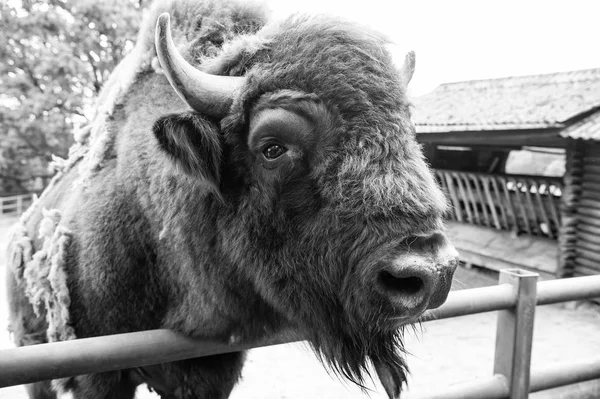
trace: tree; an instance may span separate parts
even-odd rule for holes
[[[72,143],[73,126],[86,123],[93,100],[115,66],[133,47],[143,6],[141,0],[34,0],[10,1],[0,2],[0,121],[0,192],[27,191],[29,182],[36,177],[49,175],[48,167],[52,153],[65,158]]]

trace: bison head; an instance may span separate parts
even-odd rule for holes
[[[161,118],[154,128],[162,149],[189,174],[210,184],[212,195],[219,198],[217,223],[219,249],[230,264],[275,311],[309,338],[317,353],[339,373],[360,384],[371,359],[389,395],[396,397],[405,378],[401,336],[403,326],[415,321],[426,309],[440,306],[447,297],[458,255],[442,232],[442,218],[447,206],[417,143],[404,91],[414,69],[414,57],[410,53],[400,71],[393,65],[383,37],[345,22],[323,18],[295,17],[265,31],[262,46],[223,57],[219,76],[201,71],[179,55],[171,38],[168,14],[159,16],[156,38],[157,56],[172,87],[195,112]]]

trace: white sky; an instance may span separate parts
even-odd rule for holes
[[[400,1],[366,0],[357,1],[321,0],[270,0],[275,16],[283,16],[296,11],[333,14],[371,26],[386,34],[398,45],[401,60],[406,50],[416,50],[416,71],[410,86],[412,96],[424,94],[445,82],[520,75],[546,73],[600,67],[600,0],[541,1],[527,0],[490,1],[444,0],[432,1],[422,0]]]

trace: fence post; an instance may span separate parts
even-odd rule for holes
[[[17,214],[20,215],[22,214],[23,210],[23,196],[21,195],[20,194],[17,198]]]
[[[531,353],[535,312],[538,274],[519,269],[500,270],[499,284],[510,284],[514,286],[516,297],[516,307],[498,312],[494,368],[494,374],[503,374],[509,382],[510,390],[509,399],[526,399],[529,394]]]

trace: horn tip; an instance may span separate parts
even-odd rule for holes
[[[160,29],[164,29],[164,28],[168,27],[168,26],[170,22],[170,14],[167,12],[163,12],[165,13],[160,14],[157,20],[157,24]]]

